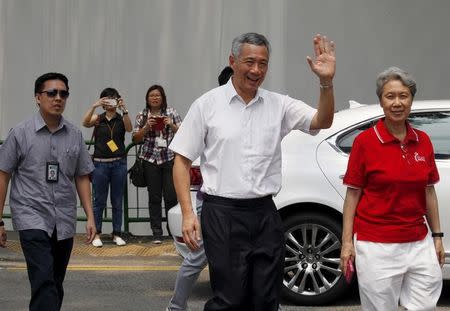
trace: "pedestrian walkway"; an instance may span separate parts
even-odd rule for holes
[[[138,271],[161,270],[177,271],[179,267],[178,260],[178,255],[173,244],[172,238],[168,237],[162,240],[162,244],[152,244],[152,236],[128,236],[123,238],[128,242],[125,246],[116,246],[111,237],[107,235],[102,236],[103,247],[97,248],[89,244],[85,244],[85,235],[81,234],[77,234],[74,239],[74,244],[71,258],[68,269],[73,270],[134,270]],[[26,267],[19,240],[18,233],[13,231],[7,232],[8,238],[6,248],[0,248],[0,269],[25,269]],[[173,264],[167,265],[167,258],[176,259],[169,261]],[[159,261],[158,258],[165,259]]]

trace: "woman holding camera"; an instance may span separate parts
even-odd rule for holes
[[[136,143],[143,142],[142,151],[139,156],[144,160],[144,172],[147,183],[149,202],[150,223],[154,238],[153,243],[160,244],[162,235],[162,208],[161,204],[163,195],[166,212],[177,203],[177,199],[173,183],[172,172],[174,153],[168,147],[181,123],[181,118],[174,108],[167,106],[167,101],[164,89],[159,85],[153,85],[148,90],[145,97],[146,105],[144,109],[137,115],[135,126],[133,132],[133,141]]]
[[[94,214],[97,233],[91,245],[100,248],[103,244],[100,237],[102,230],[102,220],[103,212],[106,207],[108,193],[108,189],[111,189],[110,197],[112,208],[112,219],[113,231],[112,235],[114,243],[120,247],[127,243],[121,238],[123,192],[125,184],[127,172],[127,162],[125,148],[125,132],[132,132],[132,124],[123,100],[116,89],[112,88],[105,88],[100,95],[100,99],[95,102],[85,115],[83,121],[83,125],[88,128],[93,127],[94,149],[93,160],[95,169],[92,175],[92,179],[94,198]],[[103,107],[104,112],[100,114],[93,113],[97,107]],[[121,110],[122,114],[117,113],[117,109]]]

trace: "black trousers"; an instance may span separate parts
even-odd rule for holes
[[[148,188],[147,186],[148,193],[150,221],[151,228],[154,236],[162,236],[163,232],[162,227],[162,197],[164,197],[164,203],[166,211],[166,216],[168,210],[177,204],[177,199],[174,187],[172,173],[173,161],[169,161],[159,165],[147,161],[143,161],[144,165],[144,171],[145,177],[148,183]]]
[[[209,195],[205,195],[201,217],[204,245],[209,265],[210,281],[214,297],[206,302],[204,311],[220,310],[247,311],[274,311],[278,310],[279,299],[282,282],[282,277],[284,254],[284,236],[280,217],[271,197],[256,199],[240,200],[223,198]]]
[[[31,229],[29,230],[20,230],[19,234],[21,245],[27,265],[28,275],[31,287],[31,298],[29,306],[29,311],[60,311],[64,294],[63,286],[66,270],[70,257],[73,245],[73,238],[57,241],[56,234],[56,228],[53,234],[50,238],[44,230]]]

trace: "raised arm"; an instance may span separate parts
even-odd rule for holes
[[[86,113],[83,118],[83,122],[82,123],[85,127],[89,128],[95,125],[95,121],[97,120],[98,116],[97,114],[94,114],[95,109],[98,107],[102,106],[104,98],[101,98],[95,102],[89,109]]]
[[[118,107],[122,112],[124,125],[126,132],[131,132],[133,128],[131,120],[129,116],[127,108],[126,108],[124,100],[121,98],[119,99],[118,100]]]
[[[320,81],[320,96],[317,111],[311,123],[310,128],[311,130],[329,128],[333,122],[334,112],[334,103],[333,80],[335,73],[336,66],[335,51],[335,44],[326,37],[318,34],[313,38],[314,55],[314,59],[308,56],[307,59],[311,69],[318,77]]]

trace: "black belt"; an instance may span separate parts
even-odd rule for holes
[[[268,195],[263,197],[246,199],[228,198],[219,196],[211,195],[205,193],[204,196],[204,201],[209,202],[220,204],[224,206],[228,206],[233,207],[231,206],[246,207],[257,207],[263,205],[268,202],[272,201],[272,195]]]

